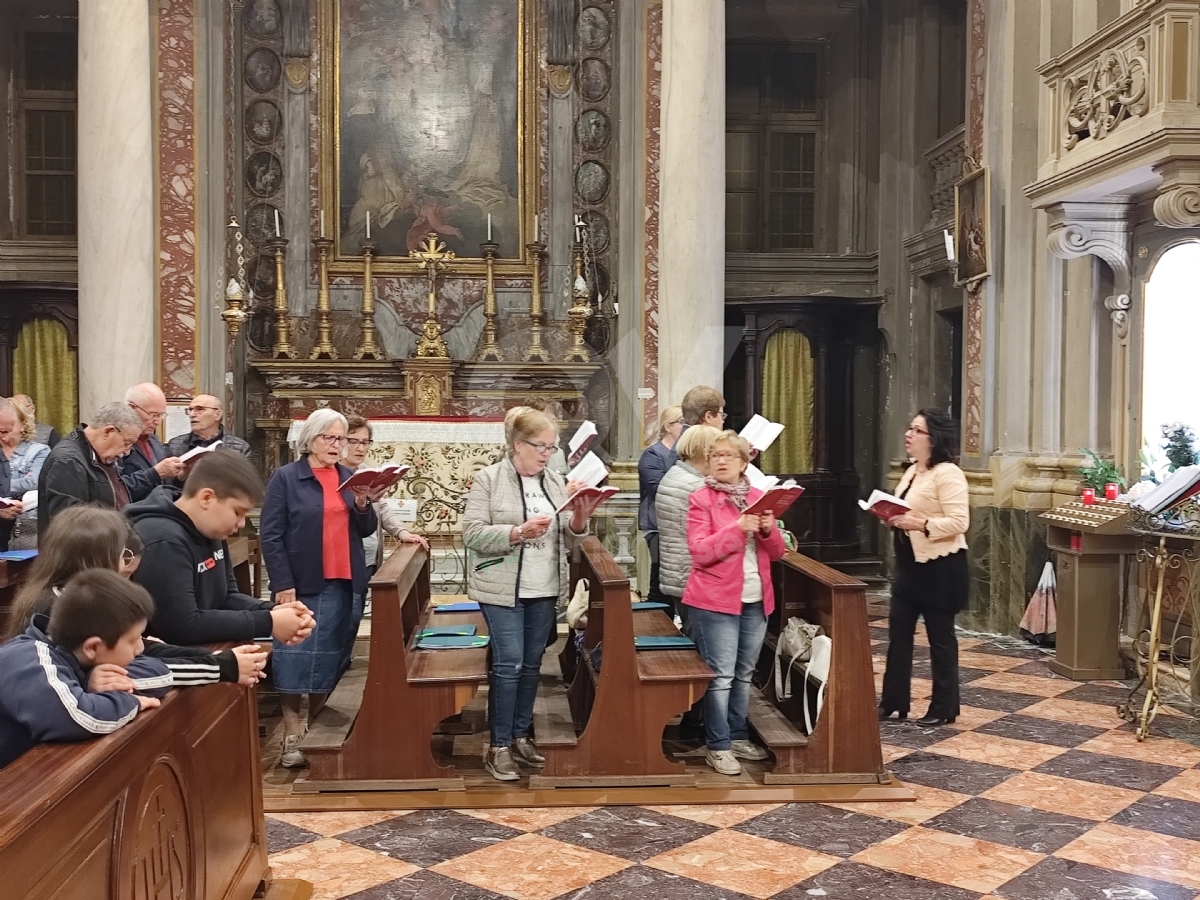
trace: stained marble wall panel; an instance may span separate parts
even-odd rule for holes
[[[1019,634],[1019,624],[1049,555],[1045,539],[1045,526],[1037,520],[1038,512],[1008,508],[976,507],[971,509],[971,526],[968,533],[970,578],[969,608],[959,616],[958,625],[969,630],[1015,636]]]
[[[658,308],[659,294],[659,240],[661,168],[661,106],[663,11],[661,3],[653,3],[646,10],[645,105],[645,148],[644,195],[645,199],[644,292],[642,319],[643,386],[654,393],[642,403],[642,437],[644,445],[651,443],[656,437],[659,411],[658,386],[659,326]]]

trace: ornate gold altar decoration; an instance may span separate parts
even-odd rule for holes
[[[294,359],[297,353],[290,339],[290,322],[285,280],[285,258],[288,239],[276,237],[268,240],[267,245],[273,253],[275,261],[276,285],[274,302],[275,338],[271,353],[273,359]]]
[[[310,354],[310,359],[338,359],[338,353],[331,336],[331,306],[329,290],[329,256],[334,243],[332,239],[323,236],[313,239],[317,249],[319,261],[319,274],[317,316],[317,338]]]
[[[592,314],[589,289],[584,273],[584,244],[581,238],[584,227],[580,219],[576,216],[576,239],[572,248],[573,268],[572,291],[573,304],[568,311],[570,333],[572,337],[571,345],[563,359],[567,362],[590,362],[590,352],[584,340],[588,319]]]
[[[537,240],[525,244],[532,261],[532,285],[530,315],[530,346],[522,358],[528,362],[549,362],[549,356],[542,344],[542,331],[544,317],[541,292],[541,259],[547,245]]]
[[[485,325],[481,341],[475,355],[475,361],[494,362],[503,361],[504,357],[496,342],[496,326],[497,308],[495,290],[495,264],[499,247],[497,243],[490,241],[480,244],[486,265],[486,284],[484,309]]]
[[[234,243],[235,259],[238,274],[230,276],[225,291],[226,308],[222,310],[221,317],[226,324],[228,333],[232,337],[237,336],[248,318],[248,314],[244,308],[245,292],[243,286],[245,282],[245,261],[243,235],[240,225],[235,217],[231,217],[227,229],[231,231]]]
[[[422,335],[415,349],[414,358],[449,359],[448,351],[442,336],[441,326],[436,314],[436,291],[439,269],[455,259],[455,254],[447,249],[445,243],[440,240],[436,232],[430,232],[428,236],[419,249],[411,251],[409,256],[420,261],[428,276],[428,302],[427,317],[422,327]]]
[[[363,259],[363,285],[360,339],[354,355],[354,359],[363,360],[371,360],[383,358],[383,353],[376,341],[374,318],[374,295],[372,273],[372,262],[376,246],[371,240],[362,243]]]

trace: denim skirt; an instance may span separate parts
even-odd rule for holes
[[[363,594],[353,594],[349,579],[326,580],[321,594],[297,597],[314,613],[315,625],[311,635],[298,645],[290,646],[274,641],[271,662],[274,685],[279,692],[289,694],[329,693],[335,688],[341,676],[350,665],[355,640],[363,613]]]

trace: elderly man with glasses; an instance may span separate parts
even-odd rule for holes
[[[110,403],[96,412],[89,423],[80,425],[75,431],[61,439],[47,456],[39,476],[38,531],[44,533],[51,520],[64,509],[77,504],[92,504],[120,510],[130,501],[129,493],[117,469],[116,463],[138,440],[142,432],[142,423],[134,410],[124,403]]]
[[[251,448],[247,441],[235,435],[227,433],[223,426],[223,409],[218,398],[212,395],[203,394],[194,396],[186,410],[191,424],[191,431],[173,438],[166,444],[166,451],[169,455],[179,457],[199,447],[207,447],[218,442],[225,449],[234,451],[249,459],[251,455]]]
[[[161,389],[153,383],[141,383],[130,388],[126,393],[125,402],[136,414],[141,424],[140,432],[133,445],[120,463],[120,475],[132,502],[146,498],[152,490],[165,480],[177,477],[184,469],[177,456],[171,456],[157,437],[156,433],[166,413],[166,399]]]

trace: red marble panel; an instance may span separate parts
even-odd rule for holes
[[[197,335],[196,168],[195,121],[195,21],[194,0],[159,0],[156,37],[155,119],[158,138],[158,264],[160,353],[158,380],[168,398],[189,398],[195,391]]]
[[[964,328],[963,453],[978,457],[982,451],[983,360],[983,321],[984,281],[977,281],[967,290]],[[984,0],[971,0],[969,14],[967,144],[967,153],[982,165],[983,144],[987,55],[985,5]]]
[[[661,2],[648,7],[646,14],[646,105],[645,154],[646,162],[644,188],[645,197],[644,280],[645,287],[642,328],[643,346],[643,369],[642,386],[655,391],[655,396],[642,402],[643,445],[648,445],[656,438],[658,411],[658,336],[660,185],[662,45],[663,35]]]

